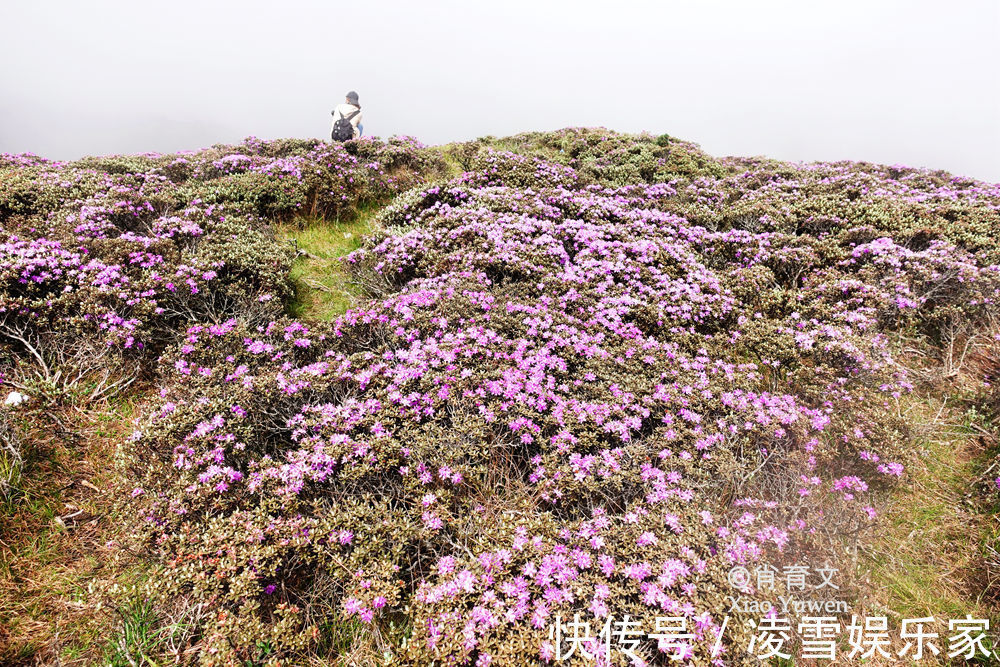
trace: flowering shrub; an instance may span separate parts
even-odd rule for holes
[[[503,665],[552,663],[558,650],[552,624],[579,614],[595,628],[626,614],[651,629],[659,615],[681,618],[692,638],[679,644],[644,640],[634,649],[644,663],[739,664],[745,629],[731,624],[718,642],[732,565],[787,560],[875,524],[880,494],[907,477],[907,432],[893,402],[914,386],[889,342],[897,332],[944,344],[994,318],[1000,283],[1000,187],[924,170],[855,163],[795,165],[760,159],[715,159],[677,138],[569,129],[468,142],[452,151],[465,172],[445,182],[440,153],[406,137],[330,144],[312,140],[247,141],[174,155],[111,156],[61,164],[30,155],[0,155],[0,377],[21,388],[32,378],[52,385],[114,364],[128,371],[156,371],[162,400],[128,442],[122,515],[136,518],[132,544],[159,564],[149,592],[165,606],[192,606],[191,635],[206,664],[293,657],[324,645],[342,627],[370,634],[401,664]],[[291,250],[276,241],[271,223],[305,214],[339,217],[395,197],[376,217],[376,230],[346,264],[370,298],[330,323],[286,318]],[[995,411],[997,392],[988,386],[983,404]]]
[[[52,163],[33,156],[3,156],[0,180],[0,342],[29,361],[43,379],[52,379],[68,348],[114,348],[134,357],[153,358],[188,322],[221,322],[233,316],[264,323],[279,315],[292,291],[288,274],[293,250],[276,242],[269,223],[301,212],[336,216],[364,202],[384,200],[439,168],[439,160],[408,137],[333,145],[317,141],[261,141],[251,138],[239,146],[220,146],[194,153],[88,158],[75,163]]]
[[[713,159],[694,144],[664,135],[655,138],[648,135],[625,135],[594,128],[570,128],[556,132],[541,133],[535,132],[519,134],[499,142],[501,146],[520,155],[531,155],[543,158],[548,161],[572,167],[583,182],[619,186],[641,183],[663,183],[678,178],[690,179],[705,176],[722,176],[731,171],[725,162]],[[473,162],[480,153],[491,148],[494,142],[489,137],[462,145],[459,150],[459,159],[466,170],[475,170]]]
[[[878,493],[906,475],[905,426],[888,406],[912,385],[892,354],[887,332],[904,329],[937,332],[954,317],[976,322],[994,309],[1000,286],[995,244],[980,227],[998,215],[997,188],[910,170],[885,171],[869,165],[793,165],[710,159],[681,141],[573,130],[514,138],[499,152],[479,141],[459,153],[467,172],[452,181],[410,191],[380,215],[381,228],[347,261],[372,298],[330,323],[218,317],[191,325],[160,359],[163,405],[134,436],[129,510],[141,518],[136,538],[162,564],[151,593],[169,601],[187,597],[213,611],[202,616],[197,634],[207,663],[246,659],[262,644],[278,657],[317,646],[332,623],[357,623],[378,635],[402,623],[411,629],[391,647],[399,664],[533,664],[553,661],[552,622],[580,613],[597,625],[626,613],[652,627],[655,616],[681,617],[693,638],[680,644],[644,642],[635,650],[647,664],[666,664],[674,657],[702,664],[738,664],[742,629],[730,627],[716,652],[729,567],[811,548],[823,534],[852,533],[875,520]],[[263,170],[263,157],[199,162],[189,176],[223,181]],[[260,212],[260,204],[234,185],[212,196]],[[971,212],[953,227],[933,222],[961,210]]]

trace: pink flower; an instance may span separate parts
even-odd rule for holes
[[[449,575],[454,569],[456,561],[454,557],[450,556],[443,556],[437,561],[438,570],[441,575]]]
[[[647,546],[656,544],[658,540],[655,535],[651,532],[648,531],[641,534],[637,541],[637,546]]]

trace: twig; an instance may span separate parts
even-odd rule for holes
[[[313,279],[307,278],[302,278],[303,283],[314,289],[328,293],[332,293],[334,290]]]

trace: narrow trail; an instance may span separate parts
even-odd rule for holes
[[[299,253],[292,267],[291,276],[296,285],[295,301],[291,304],[290,311],[293,316],[308,319],[330,320],[343,313],[360,294],[351,281],[341,259],[362,245],[363,238],[370,230],[371,222],[381,208],[373,206],[365,209],[357,216],[347,221],[329,221],[318,218],[300,218],[289,223],[278,226],[276,231],[279,239],[294,242]]]
[[[934,394],[916,394],[901,402],[900,411],[914,434],[914,452],[908,468],[908,483],[891,494],[882,510],[880,530],[859,546],[856,561],[860,578],[867,583],[857,606],[876,615],[885,615],[896,620],[933,616],[939,618],[961,618],[970,613],[979,618],[989,618],[991,602],[983,598],[989,587],[981,548],[998,530],[997,515],[988,514],[970,491],[969,481],[979,473],[985,451],[983,437],[975,427],[977,414]]]

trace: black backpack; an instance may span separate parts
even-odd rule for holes
[[[352,139],[354,135],[354,128],[350,121],[360,113],[360,108],[345,117],[341,114],[340,118],[336,120],[332,128],[331,137],[332,141],[346,141]]]

